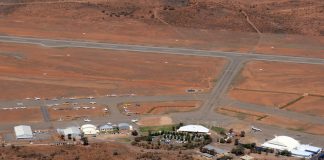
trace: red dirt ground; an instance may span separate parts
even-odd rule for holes
[[[302,95],[294,94],[281,93],[265,92],[259,91],[243,90],[235,88],[229,92],[229,96],[235,99],[239,99],[239,100],[244,102],[257,104],[262,105],[275,107],[279,107],[284,105],[293,100],[301,96]]]
[[[137,124],[141,126],[153,126],[168,125],[173,124],[172,119],[170,117],[166,116],[151,116],[147,117],[142,117]]]
[[[128,110],[133,113],[142,114],[166,114],[172,112],[180,112],[191,111],[196,109],[200,106],[200,102],[196,101],[177,101],[173,102],[166,102],[138,103],[141,106],[136,106],[137,103],[131,103],[131,105],[129,106],[127,106],[127,111]],[[123,110],[123,105],[121,105],[121,110]]]
[[[248,1],[236,0],[232,1],[222,0],[213,1],[203,0],[168,1],[164,0],[150,1],[145,0],[119,1],[115,0],[78,3],[54,3],[50,5],[41,3],[35,4],[12,4],[16,1],[6,1],[2,3],[10,3],[13,5],[0,5],[0,33],[5,34],[24,36],[83,39],[116,42],[120,43],[162,45],[216,50],[248,52],[252,51],[275,54],[296,55],[324,58],[323,51],[324,40],[323,36],[323,26],[322,5],[320,0],[309,2],[292,2],[287,0],[273,1]],[[247,22],[245,17],[240,11],[246,12],[251,20],[264,35],[259,43],[259,36]],[[309,36],[287,35],[285,34],[300,34]]]
[[[322,74],[324,70],[324,65],[299,64],[293,63],[270,62],[260,61],[253,61],[248,63],[247,63],[242,72],[235,85],[235,88],[244,89],[258,90],[263,91],[286,92],[291,93],[296,93],[301,95],[305,93],[313,94],[324,95],[324,74]]]
[[[67,120],[71,120],[87,118],[98,117],[106,116],[107,114],[104,110],[105,107],[96,105],[86,105],[82,104],[84,105],[68,106],[64,106],[52,107],[48,109],[49,114],[52,121],[63,120],[63,121]],[[93,110],[92,108],[86,109],[81,109],[86,106],[89,107],[95,107]],[[81,107],[81,108],[76,110],[77,109],[73,109],[73,107],[77,107]]]
[[[324,135],[324,133],[323,129],[324,125],[314,124],[307,123],[292,119],[291,119],[284,117],[272,115],[267,115],[262,113],[241,109],[234,107],[228,107],[228,106],[224,108],[220,108],[214,111],[230,116],[235,117],[240,119],[263,124],[272,125],[280,127],[299,131],[313,134]]]
[[[322,116],[324,112],[323,107],[324,101],[320,98],[310,98],[312,95],[320,97],[324,95],[324,65],[297,64],[293,63],[265,62],[261,61],[255,61],[247,63],[240,76],[236,80],[234,87],[230,92],[229,95],[234,98],[246,102],[271,106],[282,106],[297,99],[296,98],[300,97],[306,93],[310,95],[293,104],[290,108],[288,105],[288,109],[299,112]]]
[[[306,96],[306,97],[297,102],[298,103],[293,104],[286,108],[287,110],[296,111],[294,112],[299,112],[311,115],[320,116],[324,117],[324,106],[323,108],[324,101],[324,97],[308,96]]]
[[[42,114],[39,107],[29,107],[25,109],[18,109],[6,110],[0,109],[0,118],[1,116],[0,124],[16,123],[20,123],[41,122],[43,119]],[[8,106],[7,108],[9,108]]]
[[[33,160],[45,159],[58,160],[73,160],[77,159],[82,160],[94,160],[92,159],[101,160],[105,159],[114,160],[123,160],[146,159],[152,159],[152,157],[161,159],[176,160],[186,160],[190,159],[191,155],[194,154],[192,150],[184,151],[180,155],[178,150],[172,151],[154,150],[140,149],[136,147],[133,147],[128,144],[116,143],[117,142],[101,143],[91,143],[90,141],[90,146],[73,145],[59,146],[45,146],[9,147],[0,147],[0,158],[4,159],[19,160],[26,160],[24,159]],[[117,155],[112,154],[117,151]]]
[[[220,72],[226,62],[222,59],[202,57],[155,54],[143,53],[136,53],[101,50],[72,48],[56,48],[52,49],[25,45],[16,45],[0,43],[1,48],[0,57],[1,64],[0,65],[0,90],[5,91],[0,93],[0,99],[16,99],[36,96],[41,98],[80,96],[96,96],[110,94],[128,94],[147,95],[186,94],[186,90],[190,88],[202,89],[205,93],[210,89],[214,82],[214,80]]]

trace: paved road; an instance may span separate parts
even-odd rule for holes
[[[48,111],[46,106],[40,106],[40,109],[43,116],[45,122],[50,122],[50,119]]]
[[[195,100],[199,101],[204,99],[208,95],[204,94],[190,94],[186,95],[174,95],[152,96],[136,96],[114,97],[96,97],[96,99],[86,99],[88,98],[71,100],[70,99],[48,100],[41,100],[37,101],[33,100],[23,100],[1,101],[0,104],[0,108],[14,107],[17,106],[17,103],[24,103],[22,104],[26,107],[40,106],[44,106],[56,104],[61,104],[65,102],[74,103],[74,102],[81,103],[88,103],[88,104],[93,101],[98,103],[97,104],[107,105],[114,104],[116,104],[126,102],[149,102],[170,101],[180,101]]]
[[[316,58],[297,57],[276,55],[256,54],[247,53],[229,52],[222,52],[201,50],[181,48],[159,47],[151,46],[135,45],[119,44],[107,43],[103,43],[87,41],[63,40],[58,40],[39,38],[32,38],[12,36],[0,36],[0,42],[7,42],[18,43],[33,44],[40,45],[46,47],[72,47],[89,48],[106,49],[115,50],[134,51],[154,53],[162,53],[184,55],[202,56],[217,57],[223,57],[232,59],[238,57],[243,57],[249,60],[259,60],[272,61],[291,62],[298,63],[319,64],[324,64],[324,59]]]
[[[212,90],[210,94],[205,100],[202,106],[200,112],[201,110],[200,116],[204,117],[207,114],[211,112],[214,112],[213,109],[215,106],[219,105],[219,101],[227,91],[234,78],[238,73],[241,69],[245,60],[246,59],[238,58],[234,58],[236,59],[231,59],[225,68],[222,74],[217,82],[215,87]]]

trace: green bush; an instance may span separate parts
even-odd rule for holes
[[[245,149],[240,145],[236,147],[231,150],[231,153],[235,154],[237,156],[244,155],[244,153]]]

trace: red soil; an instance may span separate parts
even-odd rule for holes
[[[39,107],[29,107],[25,109],[16,109],[8,110],[0,109],[0,115],[1,119],[0,124],[17,123],[26,123],[35,122],[39,122],[43,120],[42,114]],[[7,108],[9,108],[8,106]]]
[[[76,106],[81,107],[80,109],[76,109],[72,108],[75,106],[66,106],[52,107],[48,109],[48,111],[50,115],[51,120],[54,121],[60,120],[60,119],[64,121],[69,120],[81,119],[86,118],[99,117],[107,115],[108,114],[104,111],[104,107],[96,105],[78,105]],[[84,106],[90,107],[89,109],[83,109]],[[90,108],[92,107],[96,107],[94,108]]]
[[[101,50],[72,48],[56,48],[52,49],[25,45],[0,44],[1,48],[0,57],[1,64],[0,65],[0,89],[6,92],[1,92],[0,99],[15,99],[38,96],[43,98],[50,97],[90,96],[88,95],[97,96],[109,94],[125,94],[154,95],[177,94],[186,94],[186,90],[190,88],[202,89],[205,93],[213,86],[213,81],[220,72],[226,60],[214,58],[187,56],[168,55],[144,53],[136,53]]]
[[[128,110],[133,113],[144,114],[164,114],[172,112],[179,112],[190,111],[198,108],[200,104],[199,102],[195,101],[178,101],[174,102],[164,102],[144,103],[138,103],[141,105],[139,106],[134,105],[137,103],[133,103],[129,106],[127,106],[127,110]],[[119,106],[122,107],[124,106]]]

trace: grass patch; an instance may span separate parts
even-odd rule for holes
[[[139,131],[142,133],[147,133],[149,131],[156,131],[154,132],[159,131],[163,131],[161,130],[168,131],[173,131],[173,129],[177,126],[173,125],[163,125],[161,126],[149,126],[139,127]]]
[[[287,129],[300,132],[305,132],[305,129],[301,127],[297,127],[299,128],[287,128]]]
[[[289,107],[289,106],[294,104],[304,98],[304,96],[302,96],[298,97],[298,98],[291,101],[281,107],[279,107],[279,109],[283,109]]]
[[[122,142],[128,143],[132,141],[128,138],[118,138],[117,141]]]
[[[221,127],[216,127],[214,126],[210,129],[212,130],[218,133],[218,134],[223,133],[227,132],[226,131],[226,129]]]
[[[261,120],[268,117],[268,115],[263,115],[265,116],[259,116],[261,117],[257,118],[258,121],[262,121]]]

